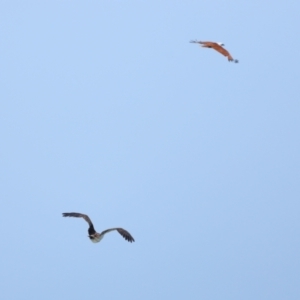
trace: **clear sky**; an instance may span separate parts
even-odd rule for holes
[[[300,299],[300,113],[299,2],[294,0],[254,1],[218,0],[166,1],[26,1],[2,0],[0,6],[0,137],[1,264],[0,281],[1,298],[7,300],[89,299],[122,300],[192,299],[221,300]],[[62,217],[62,212],[81,212],[89,215],[98,231],[117,226],[127,229],[137,242],[130,244],[115,232],[109,234],[98,244],[91,243],[86,235],[88,227],[84,220]],[[217,52],[188,43],[192,39],[222,42],[239,64],[230,63]]]

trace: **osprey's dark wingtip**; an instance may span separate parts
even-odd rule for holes
[[[63,218],[64,217],[68,217],[72,216],[73,213],[62,213]]]

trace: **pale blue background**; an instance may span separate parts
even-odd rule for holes
[[[134,299],[138,300],[175,299],[241,300],[278,299],[300,299],[300,186],[300,113],[299,2],[294,0],[276,1],[199,0],[195,1],[2,1],[0,7],[0,72],[1,76],[0,103],[1,165],[0,170],[1,230],[0,287],[2,300],[43,299]],[[100,244],[92,244],[87,237],[87,224],[81,219],[62,218],[61,213],[71,211],[88,213],[99,231],[119,225],[131,232],[137,242],[130,244],[115,232],[106,236]],[[240,64],[228,63],[224,57],[213,51],[189,43],[190,39],[221,41]]]

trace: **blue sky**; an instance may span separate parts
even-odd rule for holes
[[[0,51],[0,127],[1,145],[0,149],[1,249],[0,287],[3,299],[81,299],[85,298],[118,299],[207,299],[211,300],[300,299],[300,220],[300,155],[299,14],[300,4],[295,1],[154,1],[10,1],[0,3],[1,46]],[[63,219],[60,213],[73,211],[87,213],[98,231],[118,226],[128,229],[137,242],[128,244],[115,232],[108,235],[98,244],[92,244],[87,237],[87,225],[82,219]],[[188,42],[192,39],[222,41],[239,64],[230,63],[218,53]]]

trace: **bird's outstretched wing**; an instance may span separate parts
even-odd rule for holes
[[[212,44],[217,44],[214,42],[205,41],[191,40],[190,43],[195,43],[199,44],[204,45],[207,47],[212,47]]]
[[[233,60],[233,59],[229,52],[224,48],[216,43],[210,43],[212,44],[211,46],[212,48],[220,53],[226,57],[228,57],[229,60]]]
[[[120,233],[119,234],[123,236],[123,238],[129,242],[133,242],[135,241],[134,239],[129,232],[121,228],[110,228],[112,229],[108,229],[101,232],[101,235],[104,235],[109,232],[116,230]]]
[[[73,213],[63,213],[63,217],[76,217],[80,218],[80,217],[84,219],[90,226],[94,226],[93,225],[90,219],[87,215],[79,213],[77,213],[71,212]]]

